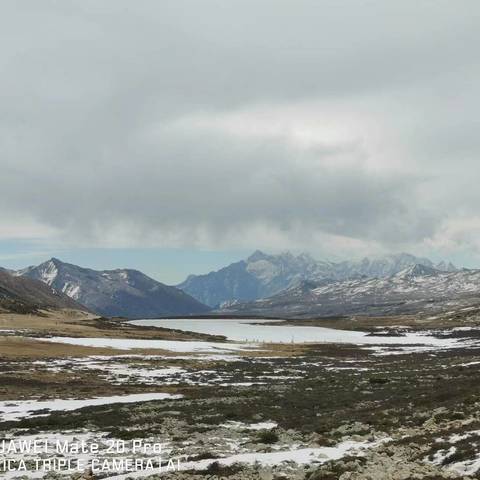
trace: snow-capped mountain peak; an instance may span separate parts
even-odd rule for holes
[[[416,257],[408,253],[392,254],[381,257],[366,258],[354,261],[333,262],[316,260],[306,253],[295,255],[289,252],[284,252],[277,255],[270,255],[258,250],[245,260],[230,265],[219,270],[205,275],[189,276],[179,287],[202,302],[215,307],[226,302],[249,301],[272,296],[290,287],[297,285],[303,280],[326,283],[325,281],[341,281],[346,279],[377,278],[385,278],[420,264],[426,268],[452,271],[456,270],[453,265],[444,263],[436,265],[428,259]]]
[[[43,264],[42,265],[40,271],[40,277],[39,279],[51,287],[58,275],[58,270],[57,266],[59,262],[57,259],[53,258]]]
[[[452,272],[441,271],[421,264],[415,264],[387,277],[367,277],[337,281],[313,282],[303,282],[268,298],[237,304],[223,310],[224,314],[293,317],[356,315],[374,316],[379,315],[395,315],[422,314],[429,315],[463,308],[466,309],[479,304],[480,281],[480,270],[463,270]]]
[[[442,272],[434,268],[420,264],[416,264],[406,268],[395,274],[396,277],[401,278],[410,278],[423,276],[436,275]]]

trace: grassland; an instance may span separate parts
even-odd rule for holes
[[[27,399],[84,398],[150,392],[181,393],[182,398],[125,405],[115,404],[83,408],[72,412],[48,412],[42,416],[30,416],[14,422],[0,422],[0,430],[5,437],[65,432],[84,433],[127,441],[142,437],[167,442],[175,455],[188,457],[189,461],[206,463],[205,468],[162,475],[160,479],[232,479],[353,480],[460,479],[480,478],[475,467],[480,458],[480,347],[474,343],[437,351],[385,352],[354,345],[315,344],[301,345],[270,345],[260,350],[221,356],[181,355],[156,351],[118,351],[41,342],[34,338],[54,329],[55,335],[112,336],[139,338],[198,339],[194,334],[131,327],[118,321],[86,317],[58,318],[52,315],[38,319],[12,316],[0,327],[7,329],[20,326],[21,332],[0,338],[0,400]],[[289,463],[273,466],[247,464],[224,466],[215,459],[246,452],[260,455],[296,448],[332,448],[346,441],[365,442],[370,446],[363,454],[304,465]],[[393,326],[398,319],[368,319],[368,327]],[[476,338],[477,332],[466,330],[450,333]],[[472,324],[472,316],[460,315],[463,326]],[[254,429],[256,424],[271,424],[268,428]]]

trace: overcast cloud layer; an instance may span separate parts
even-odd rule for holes
[[[480,249],[480,115],[480,60],[480,4],[477,0],[449,1],[326,1],[318,0],[164,1],[82,0],[48,1],[4,0],[0,7],[0,239],[44,239],[72,246],[170,246],[196,248],[230,248],[299,249],[339,256],[406,250],[419,254],[463,252],[466,258],[476,259]]]

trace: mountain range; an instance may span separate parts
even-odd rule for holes
[[[107,270],[101,271],[81,267],[53,258],[41,264],[14,272],[16,276],[40,281],[57,291],[61,292],[96,313],[106,316],[120,316],[128,318],[150,318],[168,315],[185,315],[205,313],[209,308],[179,289],[159,282],[136,270],[128,269]]]
[[[363,277],[376,278],[388,277],[400,272],[405,269],[419,264],[442,271],[457,271],[456,267],[450,263],[443,262],[435,264],[427,258],[416,257],[405,253],[388,255],[372,259],[366,258],[359,261],[346,261],[340,262],[318,261],[304,253],[296,256],[289,252],[276,255],[270,255],[257,251],[246,259],[205,275],[191,275],[182,283],[177,286],[201,302],[213,308],[226,307],[231,303],[246,302],[272,296],[305,280],[319,282],[326,281],[330,282]]]
[[[0,293],[6,303],[14,301],[19,306],[23,295],[26,309],[36,305],[82,306],[100,315],[132,318],[148,318],[203,314],[215,309],[214,313],[271,316],[315,316],[357,314],[380,314],[417,312],[428,306],[446,305],[449,301],[457,302],[460,297],[467,303],[471,301],[480,287],[480,270],[458,270],[454,265],[443,263],[435,264],[428,259],[407,254],[389,255],[378,258],[339,262],[317,261],[307,254],[294,255],[288,252],[276,256],[257,251],[246,259],[205,275],[189,276],[186,281],[176,287],[164,285],[137,270],[123,269],[98,271],[63,262],[55,257],[39,265],[12,272],[2,271],[5,285],[10,285],[8,297],[0,282]],[[36,294],[29,298],[29,288],[35,290]],[[39,284],[42,290],[37,292]]]
[[[424,265],[416,264],[390,276],[370,278],[364,277],[338,281],[303,281],[271,297],[250,302],[232,304],[222,309],[222,314],[249,315],[289,317],[318,317],[344,315],[358,315],[433,314],[443,311],[480,306],[480,270],[471,270],[443,271]]]

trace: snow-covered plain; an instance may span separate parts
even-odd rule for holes
[[[210,319],[206,320],[178,319],[160,319],[156,320],[140,320],[132,322],[138,325],[148,325],[214,335],[225,335],[230,342],[152,340],[136,339],[52,337],[37,339],[42,341],[92,347],[109,348],[120,350],[145,349],[163,350],[178,353],[188,353],[198,355],[218,355],[226,357],[233,354],[241,355],[242,351],[262,349],[262,344],[275,343],[328,343],[353,344],[369,348],[378,355],[399,354],[417,352],[428,352],[445,349],[477,345],[479,341],[475,339],[457,338],[449,338],[429,332],[416,333],[408,332],[401,336],[369,335],[365,332],[341,330],[321,327],[282,325],[269,325],[272,320],[246,320]]]
[[[130,355],[89,357],[81,359],[59,359],[52,361],[35,361],[36,365],[51,369],[75,368],[95,371],[117,384],[125,381],[149,384],[161,382],[165,384],[189,382],[196,385],[250,386],[253,382],[241,382],[218,374],[207,365],[199,370],[191,369],[188,365],[174,366],[168,363],[149,364],[140,359],[215,359],[219,360],[238,359],[248,350],[263,348],[262,343],[318,342],[358,344],[378,354],[405,353],[411,351],[431,351],[465,345],[476,340],[452,338],[439,338],[430,333],[407,333],[403,336],[370,336],[362,332],[337,330],[325,328],[283,325],[270,325],[271,321],[249,320],[212,320],[142,320],[142,324],[214,334],[225,334],[230,342],[218,342],[114,339],[110,338],[80,338],[58,337],[38,339],[44,341],[99,347],[109,347],[121,350],[144,349],[156,349],[180,353],[186,356],[138,355],[137,351]],[[344,441],[333,447],[314,447],[310,444],[289,444],[271,452],[246,451],[239,448],[229,451],[215,450],[215,458],[182,463],[182,469],[203,469],[215,461],[227,466],[235,463],[258,464],[267,467],[275,465],[304,464],[319,464],[348,455],[360,455],[367,449],[375,447],[379,442]],[[118,396],[87,399],[73,399],[42,401],[20,401],[0,402],[0,421],[17,420],[36,415],[47,415],[52,411],[72,411],[83,407],[116,403],[128,403],[181,398],[181,395],[172,395],[164,393],[146,393],[148,394]],[[277,428],[276,423],[266,421],[257,423],[228,422],[218,426],[231,432]],[[342,362],[327,363],[323,366],[328,370],[350,369],[352,360]],[[290,368],[287,375],[266,377],[258,374],[254,381],[270,378],[284,379],[295,378],[298,373]],[[117,475],[108,479],[124,480],[131,477],[141,477],[148,473],[137,472]],[[477,466],[474,461],[455,465],[468,473]],[[354,367],[358,371],[368,370],[370,359],[357,360],[368,365],[362,368]],[[131,359],[139,358],[139,362],[125,361],[127,357]],[[260,361],[269,361],[265,356]]]
[[[84,338],[62,337],[50,337],[46,338],[40,338],[37,340],[59,343],[65,343],[75,345],[104,348],[112,348],[121,350],[142,349],[154,349],[163,350],[181,353],[222,353],[237,352],[258,347],[255,345],[237,344],[224,342],[222,343],[195,341],[146,340],[140,339],[98,338]]]
[[[79,371],[83,370],[92,371],[95,375],[107,380],[111,384],[117,385],[127,383],[132,383],[144,385],[163,385],[161,386],[184,384],[201,386],[212,385],[240,385],[231,381],[231,376],[214,369],[188,369],[175,366],[152,367],[148,361],[172,360],[172,357],[157,356],[121,355],[123,356],[96,356],[79,358],[43,360],[38,360],[32,363],[41,370],[58,373],[64,370],[72,370]],[[213,358],[209,355],[198,357],[173,357],[175,360],[192,360],[209,362]],[[231,361],[231,356],[224,355],[223,357],[215,357],[214,360]],[[243,361],[238,357],[234,356],[234,361]],[[260,380],[270,377],[262,376],[257,376]],[[279,378],[277,375],[270,378]]]

